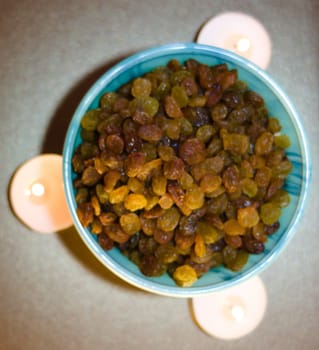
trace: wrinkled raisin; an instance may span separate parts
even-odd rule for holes
[[[236,191],[239,187],[239,182],[240,180],[238,167],[236,165],[232,165],[230,166],[223,171],[222,177],[223,183],[227,191],[227,192],[232,193]]]
[[[163,134],[162,130],[158,127],[155,125],[141,125],[138,131],[138,136],[142,139],[146,141],[152,142],[156,142],[160,140],[162,138]]]
[[[177,102],[174,98],[173,96],[166,96],[165,98],[164,107],[166,112],[169,117],[174,118],[181,118],[183,117],[183,113],[180,107]]]
[[[166,179],[167,178],[169,180],[175,180],[179,179],[182,175],[184,171],[184,163],[181,158],[175,157],[174,158],[164,163],[163,169],[163,173]]]
[[[196,138],[191,138],[189,139],[188,139],[180,145],[179,153],[181,158],[188,164],[191,165],[197,164],[201,162],[205,159],[206,153],[205,147],[204,143],[200,140]]]

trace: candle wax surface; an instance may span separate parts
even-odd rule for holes
[[[27,226],[36,232],[45,233],[56,232],[67,228],[72,225],[72,220],[67,207],[66,199],[64,194],[62,172],[62,156],[54,154],[44,154],[31,159],[20,166],[16,171],[11,182],[9,195],[12,208],[19,219]]]

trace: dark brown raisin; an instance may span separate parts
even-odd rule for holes
[[[271,235],[273,234],[279,229],[280,225],[279,221],[275,222],[274,224],[270,225],[264,225],[264,230],[267,235]]]
[[[248,252],[252,254],[259,254],[264,252],[265,248],[264,243],[250,236],[244,236],[243,241],[243,245],[247,252]]]
[[[102,232],[102,233],[98,235],[98,242],[102,249],[107,250],[111,250],[113,248],[114,244],[113,240],[106,234]]]
[[[210,108],[216,105],[221,99],[223,95],[223,92],[221,84],[217,83],[213,84],[212,88],[211,88],[205,92],[206,100],[206,106]]]
[[[166,272],[166,265],[162,264],[155,256],[151,255],[146,255],[141,258],[141,264],[140,268],[142,272],[145,276],[160,276],[164,273]]]

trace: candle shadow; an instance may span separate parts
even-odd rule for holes
[[[200,329],[204,334],[208,335],[207,334],[200,325],[196,318],[194,310],[192,303],[192,299],[190,299],[192,298],[188,299],[188,308],[190,316],[192,320],[199,330]]]
[[[204,21],[198,28],[195,32],[194,36],[192,41],[196,43],[198,38],[199,34],[203,28],[207,23],[209,21],[210,17],[209,17],[204,20]]]

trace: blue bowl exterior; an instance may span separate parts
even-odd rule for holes
[[[192,297],[221,290],[249,278],[265,269],[284,248],[296,230],[296,226],[303,213],[307,194],[309,190],[311,174],[311,164],[310,153],[300,117],[289,99],[282,90],[267,73],[252,63],[232,53],[219,48],[191,43],[176,43],[149,49],[134,55],[122,61],[107,72],[94,84],[84,97],[76,110],[68,130],[65,142],[63,156],[63,172],[66,195],[68,204],[75,226],[85,243],[98,259],[115,274],[129,283],[148,291],[164,295],[178,297]],[[291,197],[290,205],[283,210],[280,222],[280,229],[268,239],[264,253],[259,255],[251,255],[245,268],[240,272],[234,273],[224,268],[213,269],[203,276],[192,287],[184,288],[176,286],[173,280],[166,274],[160,277],[154,278],[145,277],[138,268],[116,249],[106,252],[101,249],[96,240],[96,235],[92,235],[89,230],[82,227],[76,214],[76,204],[72,182],[75,177],[71,164],[71,159],[74,151],[81,141],[80,134],[80,120],[86,111],[97,107],[101,96],[107,91],[115,91],[122,85],[134,78],[142,75],[158,66],[166,65],[173,58],[183,61],[192,58],[206,64],[213,65],[226,62],[230,69],[237,68],[239,78],[247,83],[249,88],[257,92],[262,96],[271,115],[277,117],[282,125],[282,132],[288,135],[291,141],[291,145],[288,150],[289,157],[293,164],[293,172],[287,177],[286,188]]]

